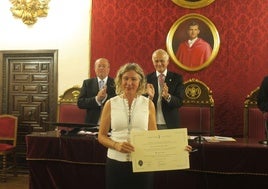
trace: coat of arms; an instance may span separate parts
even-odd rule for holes
[[[28,24],[26,25],[31,25],[35,23],[36,23],[38,17],[43,17],[47,16],[48,10],[48,4],[50,0],[10,0],[13,5],[10,9],[14,16],[22,19],[23,23]]]

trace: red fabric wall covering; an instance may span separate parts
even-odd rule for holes
[[[142,65],[146,73],[153,71],[151,56],[152,52],[158,48],[162,48],[166,49],[166,37],[171,27],[176,20],[185,15],[191,13],[198,13],[210,19],[216,27],[219,33],[221,43],[218,55],[209,67],[197,72],[188,72],[183,70],[171,61],[169,69],[183,75],[185,80],[192,78],[196,78],[206,83],[213,92],[213,96],[215,101],[215,132],[220,135],[237,136],[242,135],[243,131],[243,109],[245,97],[254,89],[259,85],[262,79],[268,72],[268,55],[267,51],[268,47],[267,31],[268,17],[268,1],[258,0],[216,0],[208,6],[198,9],[189,9],[183,8],[175,4],[170,0],[126,0],[122,1],[114,0],[93,0],[92,15],[91,48],[91,71],[90,75],[94,76],[94,66],[93,62],[100,57],[105,57],[109,59],[112,65],[110,75],[114,77],[119,66],[127,62],[136,62]]]

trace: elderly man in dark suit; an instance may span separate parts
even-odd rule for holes
[[[108,76],[110,71],[110,66],[109,61],[105,58],[100,58],[95,61],[94,69],[95,68],[96,77],[84,80],[81,89],[77,104],[79,108],[88,110],[85,119],[85,123],[94,124],[98,124],[101,113],[101,112],[103,105],[107,100],[116,95],[115,92],[114,79]]]
[[[152,55],[152,60],[156,71],[147,75],[147,93],[149,98],[153,100],[156,110],[157,125],[158,129],[170,129],[179,127],[179,121],[178,108],[182,106],[183,102],[184,91],[183,78],[182,76],[176,73],[168,71],[167,67],[169,63],[169,56],[167,52],[163,49],[159,49],[154,51]]]

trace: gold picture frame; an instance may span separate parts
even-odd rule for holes
[[[206,17],[195,13],[191,13],[193,14],[188,14],[178,19],[171,27],[169,31],[167,36],[166,41],[167,50],[172,60],[181,68],[187,71],[198,71],[203,69],[210,65],[213,61],[217,55],[219,50],[220,44],[220,38],[217,30],[214,24]],[[199,39],[206,43],[210,46],[211,50],[210,55],[205,59],[201,61],[204,61],[197,66],[190,66],[185,62],[178,59],[179,54],[178,49],[179,49],[179,45],[186,42],[188,38],[187,29],[190,23],[194,23],[198,23],[200,32],[198,36]],[[197,55],[195,54],[191,57],[186,58],[189,59],[196,59],[200,61],[202,60],[195,56]],[[191,56],[192,55],[187,54],[187,56]],[[190,51],[192,49],[188,47]]]
[[[216,0],[170,0],[174,3],[182,7],[191,9],[195,9],[204,7],[209,5]]]

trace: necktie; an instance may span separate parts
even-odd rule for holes
[[[164,84],[165,77],[164,74],[160,74],[158,78],[159,80],[159,84],[161,92]]]
[[[104,86],[104,82],[105,81],[101,80],[99,82],[99,89],[101,90]]]

